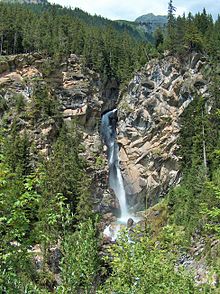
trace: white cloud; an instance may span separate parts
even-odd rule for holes
[[[92,14],[101,15],[110,19],[120,19],[135,20],[137,17],[151,12],[157,15],[166,15],[167,13],[168,0],[108,0],[49,0],[50,2],[54,2],[59,4],[63,6],[70,6],[73,8],[78,7]],[[220,11],[220,0],[192,0],[188,1],[184,0],[174,0],[173,3],[176,8],[176,15],[182,15],[184,12],[188,13],[190,11],[194,13],[201,11],[205,6],[208,13],[212,13],[215,17]]]
[[[167,1],[163,0],[158,3],[158,0],[153,2],[148,0],[48,0],[54,2],[60,4],[64,6],[78,7],[92,14],[97,14],[112,19],[126,19],[133,20],[139,16],[145,14],[152,12],[155,14],[163,14],[163,15],[167,13]]]

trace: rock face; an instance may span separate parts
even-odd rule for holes
[[[170,187],[178,183],[180,179],[180,158],[177,154],[178,146],[177,141],[180,129],[180,116],[196,94],[199,95],[207,95],[207,81],[205,81],[201,71],[205,63],[198,54],[191,57],[185,64],[181,64],[176,58],[168,56],[160,60],[151,60],[141,71],[136,73],[132,81],[129,83],[127,92],[123,94],[119,106],[118,140],[120,148],[120,153],[121,165],[124,178],[126,191],[130,205],[135,210],[143,209],[153,205],[158,202],[159,198],[167,192]]]
[[[136,19],[135,22],[140,24],[141,28],[145,30],[147,32],[152,34],[155,30],[159,27],[163,29],[164,29],[167,24],[167,16],[159,15],[157,15],[157,16],[152,13],[147,13],[149,14],[143,15],[141,16]]]
[[[66,60],[57,64],[54,60],[37,53],[33,54],[27,54],[3,57],[0,61],[0,124],[5,126],[9,131],[16,119],[17,129],[19,133],[26,132],[40,154],[46,157],[50,156],[51,146],[56,139],[60,128],[63,123],[71,126],[74,121],[82,134],[85,150],[82,155],[87,159],[89,164],[88,171],[93,181],[92,194],[95,208],[102,213],[108,213],[119,206],[112,192],[108,190],[108,171],[107,162],[99,133],[99,125],[102,112],[116,106],[119,91],[117,82],[113,79],[103,83],[99,75],[93,71],[83,66],[81,58],[73,54]],[[45,103],[56,104],[57,111],[56,114],[44,113]],[[42,109],[38,106],[42,104]]]
[[[52,144],[57,135],[60,125],[64,120],[68,125],[72,121],[76,121],[83,134],[83,142],[85,146],[84,155],[90,163],[89,172],[93,179],[93,195],[95,208],[102,213],[117,211],[118,203],[112,191],[108,191],[108,166],[100,136],[99,127],[101,115],[106,111],[118,107],[119,111],[118,134],[118,139],[122,172],[129,204],[136,211],[151,206],[158,202],[159,198],[165,194],[171,186],[177,184],[180,179],[180,159],[177,155],[178,146],[177,141],[180,129],[179,120],[180,116],[196,94],[208,95],[207,81],[205,81],[202,72],[205,62],[198,54],[191,56],[184,64],[173,57],[166,56],[160,60],[152,60],[139,72],[137,72],[127,87],[127,91],[119,96],[119,86],[113,79],[103,83],[99,74],[85,67],[79,57],[73,54],[64,62],[57,65],[49,58],[45,58],[41,54],[9,56],[0,61],[0,112],[1,122],[7,122],[7,128],[11,125],[16,117],[19,132],[26,130],[42,155],[49,156]],[[57,101],[60,120],[56,120],[56,116],[36,117],[35,98],[38,88],[40,93],[46,92],[50,102]],[[44,97],[40,97],[43,103]]]
[[[50,104],[56,102],[58,110],[62,119],[67,120],[76,119],[87,129],[94,131],[101,114],[102,106],[102,90],[99,75],[88,69],[82,67],[81,59],[74,55],[71,55],[67,62],[60,64],[57,69],[50,58],[45,59],[40,54],[27,55],[8,56],[0,64],[0,98],[1,102],[0,115],[6,114],[12,122],[15,116],[19,117],[23,116],[23,124],[40,150],[44,150],[48,148],[51,141],[47,139],[56,136],[55,132],[56,124],[54,115],[46,115],[42,118],[40,113],[36,118],[36,107],[37,109],[36,97],[43,106],[44,100],[47,98]],[[18,99],[22,100],[23,109],[19,108]],[[9,108],[14,108],[14,111],[10,111]]]

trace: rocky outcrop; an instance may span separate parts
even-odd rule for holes
[[[64,119],[76,117],[82,117],[82,124],[94,128],[97,124],[97,120],[100,117],[102,109],[102,92],[103,90],[99,75],[93,71],[82,66],[81,59],[75,55],[71,55],[67,61],[57,65],[49,57],[45,58],[39,54],[28,55],[28,54],[19,55],[6,57],[0,63],[0,77],[1,101],[5,100],[11,106],[14,104],[16,95],[22,95],[27,105],[33,98],[34,94],[33,91],[35,86],[41,86],[46,85],[48,89],[48,96],[52,93],[59,102],[59,109]]]
[[[190,251],[186,254],[182,254],[178,262],[178,266],[181,265],[194,276],[194,279],[197,286],[202,285],[209,284],[213,289],[219,285],[219,276],[216,271],[211,265],[208,261],[217,258],[220,248],[220,241],[215,236],[211,236],[205,237],[198,234],[194,234],[191,239],[191,246]]]
[[[167,16],[163,15],[154,15],[153,13],[149,13],[145,15],[140,16],[134,21],[139,24],[139,28],[143,30],[147,33],[149,34],[153,34],[156,29],[159,28],[163,29],[166,27],[167,23]]]
[[[58,63],[48,57],[36,53],[2,57],[0,64],[0,123],[10,130],[16,120],[17,129],[19,133],[26,132],[36,148],[38,153],[46,157],[50,156],[51,146],[56,139],[62,124],[72,125],[72,122],[77,123],[77,127],[81,131],[85,148],[82,155],[86,158],[89,164],[88,171],[93,181],[93,197],[95,208],[103,213],[108,212],[116,205],[113,195],[107,188],[108,184],[107,172],[107,163],[99,134],[99,124],[102,111],[116,104],[117,97],[118,85],[112,80],[102,84],[99,74],[83,66],[82,60],[77,56],[73,54],[65,61]],[[49,112],[45,113],[45,109],[48,105]]]
[[[195,95],[207,95],[208,85],[201,72],[206,61],[198,54],[194,55],[184,64],[174,57],[168,56],[160,60],[152,60],[139,72],[137,72],[128,86],[127,92],[123,94],[119,106],[118,140],[120,148],[120,156],[126,191],[129,199],[130,205],[135,210],[143,209],[157,203],[160,197],[164,195],[171,187],[179,182],[180,178],[180,158],[177,154],[178,146],[177,141],[180,129],[180,117],[184,110],[193,99]]]
[[[180,129],[179,119],[184,110],[192,100],[195,94],[207,95],[208,88],[207,83],[202,74],[205,61],[198,53],[192,56],[184,63],[173,57],[168,56],[158,60],[152,60],[140,71],[136,73],[128,85],[127,90],[121,94],[118,101],[119,85],[114,79],[103,82],[98,74],[84,66],[81,58],[73,54],[66,60],[57,64],[51,59],[36,53],[4,57],[0,63],[0,115],[3,121],[7,121],[8,127],[12,124],[15,116],[18,122],[20,132],[26,130],[40,153],[46,156],[50,154],[51,145],[59,130],[60,124],[64,121],[68,124],[75,121],[81,130],[85,147],[84,155],[90,163],[89,172],[93,176],[94,190],[94,201],[96,209],[104,214],[118,209],[118,203],[113,193],[107,189],[108,185],[108,166],[99,132],[99,124],[102,113],[115,107],[119,107],[118,140],[122,172],[130,207],[136,211],[155,204],[171,187],[180,181],[180,159],[177,154],[178,146],[177,141]],[[45,91],[50,103],[56,101],[59,114],[59,119],[55,115],[40,117],[36,117],[35,101],[36,91],[39,87],[39,93]],[[39,97],[43,101],[45,97]]]

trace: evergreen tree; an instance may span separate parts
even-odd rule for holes
[[[163,44],[164,40],[164,36],[161,28],[159,27],[155,30],[154,35],[155,43],[155,47],[157,48]]]
[[[92,293],[96,293],[97,282],[97,278],[100,270],[100,262],[98,254],[98,241],[96,229],[96,224],[89,218],[85,221],[80,223],[76,231],[72,234],[67,235],[63,241],[62,246],[63,259],[62,260],[61,267],[62,285],[59,287],[60,293],[85,293],[87,294]]]
[[[173,1],[171,0],[170,0],[168,4],[168,11],[167,20],[168,18],[167,27],[167,35],[168,41],[167,39],[168,44],[168,48],[172,51],[175,51],[175,46],[174,46],[176,38],[176,31],[175,27],[176,23],[175,14],[176,9],[173,5]]]

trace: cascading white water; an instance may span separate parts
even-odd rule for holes
[[[121,215],[120,219],[122,222],[126,222],[128,218],[128,212],[126,200],[126,193],[125,193],[123,181],[119,165],[118,152],[118,147],[117,142],[115,146],[116,147],[111,150],[112,154],[110,154],[111,158],[113,158],[113,160],[109,162],[109,169],[110,167],[109,178],[110,186],[113,190],[115,194],[119,201],[121,211]]]
[[[107,147],[108,158],[109,168],[109,183],[119,201],[121,212],[121,216],[119,222],[126,223],[129,217],[129,215],[126,200],[126,195],[125,191],[122,177],[119,165],[119,160],[118,153],[119,149],[116,140],[116,133],[117,113],[117,109],[108,112],[102,116],[101,127],[101,132],[104,142]]]

